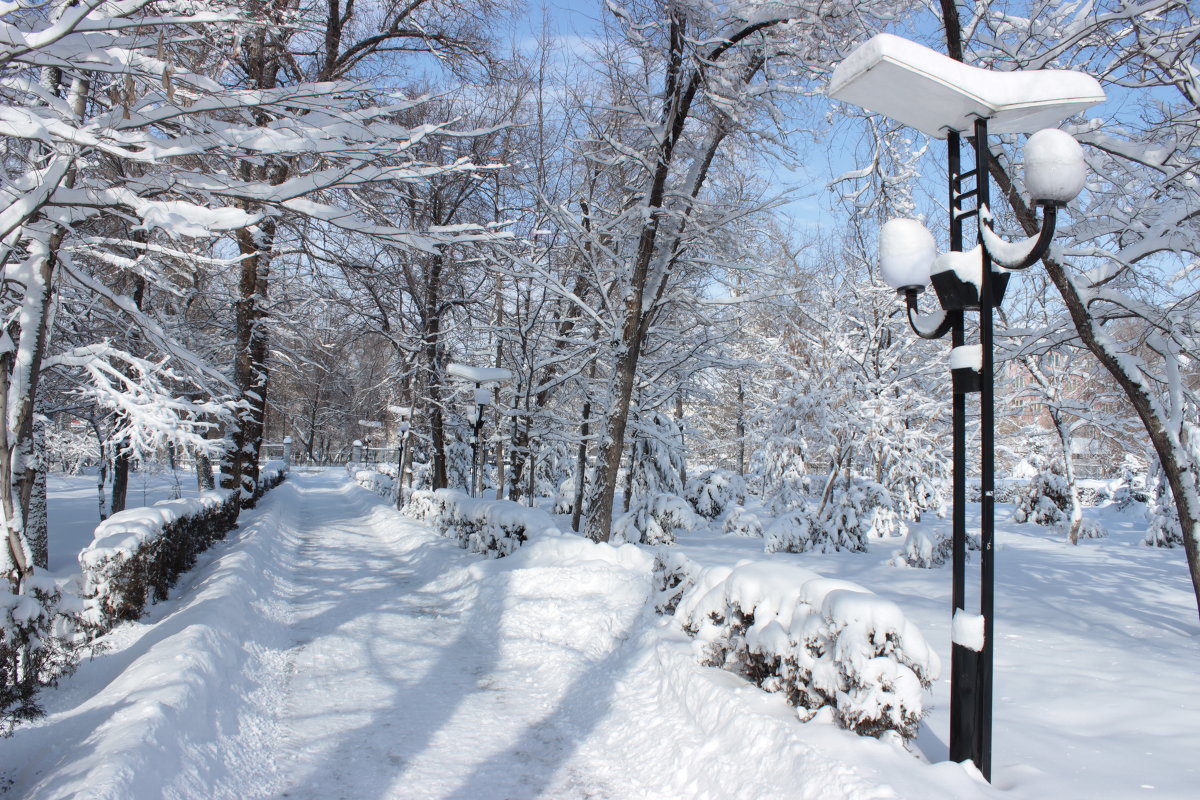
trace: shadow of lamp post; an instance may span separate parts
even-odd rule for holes
[[[987,780],[991,780],[994,542],[994,432],[993,312],[1001,303],[1012,270],[1028,268],[1046,254],[1054,234],[1057,210],[1080,193],[1087,177],[1082,149],[1069,134],[1051,127],[1106,98],[1097,80],[1085,74],[1066,70],[1037,70],[1000,73],[969,66],[915,43],[889,34],[879,34],[856,48],[834,71],[828,93],[833,99],[858,105],[948,142],[950,252],[938,256],[933,236],[916,220],[898,219],[885,223],[880,232],[881,277],[904,298],[910,326],[919,337],[930,339],[951,335],[953,450],[953,548],[951,686],[949,752],[952,761],[972,760]],[[1025,146],[1025,188],[1044,214],[1039,236],[1008,244],[991,230],[989,133],[1032,133]],[[966,397],[979,394],[981,486],[979,615],[965,610],[966,496]],[[943,310],[929,314],[919,313],[918,296],[931,281]],[[964,313],[978,311],[978,344],[966,344]],[[976,246],[964,252],[964,225],[973,218]],[[965,172],[962,163],[963,138],[974,161]]]
[[[472,452],[471,473],[468,490],[472,497],[481,495],[482,471],[479,457],[483,422],[484,408],[492,403],[493,393],[500,383],[510,381],[513,376],[511,371],[503,368],[489,368],[473,367],[452,362],[447,368],[447,374],[475,385],[474,394],[474,413],[472,439]],[[484,384],[490,384],[492,388],[484,388]]]

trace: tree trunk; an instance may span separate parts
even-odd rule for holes
[[[270,270],[276,227],[274,219],[269,217],[259,224],[257,231],[242,229],[236,237],[242,256],[237,300],[235,304],[235,332],[234,382],[239,391],[242,407],[236,409],[230,451],[225,454],[221,482],[222,488],[240,491],[244,506],[252,503],[258,480],[258,464],[262,441],[269,373],[267,359],[269,341],[266,306],[269,296]],[[272,175],[272,184],[282,182],[283,174]]]
[[[739,370],[737,382],[737,400],[738,404],[736,424],[737,448],[737,472],[740,477],[744,477],[746,470],[746,444],[745,395],[743,378]]]
[[[1083,514],[1077,486],[1077,478],[1074,466],[1072,447],[1072,436],[1067,422],[1063,418],[1061,411],[1051,406],[1049,412],[1058,437],[1063,455],[1064,475],[1068,487],[1069,513],[1069,521],[1067,535],[1068,541],[1072,544],[1077,544],[1081,527]]]
[[[47,479],[47,464],[45,441],[45,420],[38,415],[34,424],[34,451],[36,460],[33,486],[27,520],[27,531],[35,567],[47,569],[49,565],[48,532]]]

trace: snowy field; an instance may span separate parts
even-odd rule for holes
[[[46,480],[50,498],[49,521],[49,543],[50,571],[56,574],[68,574],[78,572],[77,553],[91,541],[93,530],[99,523],[99,497],[96,474],[68,475],[51,471]],[[194,497],[198,494],[195,472],[182,470],[136,471],[130,473],[127,494],[127,507],[143,506],[178,497]],[[107,493],[112,492],[110,485],[105,487]]]
[[[948,681],[938,681],[916,751],[852,735],[825,721],[801,723],[783,702],[720,670],[697,666],[694,644],[649,608],[652,555],[648,548],[599,546],[573,536],[540,537],[509,558],[488,561],[459,549],[333,471],[296,475],[272,492],[139,623],[122,625],[108,636],[108,648],[43,697],[49,716],[0,742],[0,796],[16,798],[524,798],[1192,798],[1200,776],[1194,741],[1200,698],[1194,687],[1200,637],[1182,552],[1145,549],[1135,513],[1105,512],[1101,518],[1112,536],[1071,547],[1043,528],[1001,522],[998,534],[994,787],[986,787],[964,767],[944,762]],[[948,662],[950,569],[919,570],[888,565],[901,540],[873,540],[868,554],[764,555],[761,541],[704,531],[681,535],[678,549],[703,565],[789,559],[828,576],[853,580],[898,603]],[[86,479],[52,479],[51,533],[76,547],[95,517],[95,486]],[[69,569],[69,557],[52,542],[56,572]],[[164,499],[174,483],[160,480]]]

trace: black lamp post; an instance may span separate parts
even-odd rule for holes
[[[397,474],[396,478],[397,500],[397,510],[404,506],[403,481],[407,450],[408,439],[411,432],[411,420],[413,409],[409,407],[389,406],[389,410],[399,418],[398,428],[399,436],[397,459]]]
[[[468,492],[473,496],[481,495],[482,472],[480,461],[480,449],[484,414],[483,409],[492,403],[492,389],[483,388],[485,383],[497,386],[501,383],[512,379],[512,371],[501,368],[487,368],[473,367],[452,362],[447,368],[447,373],[455,377],[474,384],[473,402],[474,408],[474,415],[472,433],[472,461]]]
[[[1044,129],[1105,98],[1099,86],[1090,76],[1062,70],[996,74],[966,65],[899,37],[882,34],[860,46],[837,68],[831,81],[830,96],[878,111],[948,143],[950,252],[937,257],[933,236],[915,220],[893,220],[884,225],[879,239],[882,277],[903,296],[910,325],[917,335],[928,340],[951,335],[953,463],[952,649],[949,752],[952,761],[971,759],[990,782],[991,766],[994,621],[994,436],[993,312],[1002,301],[1010,275],[1006,270],[1026,269],[1047,253],[1053,237],[1058,207],[1073,199],[1083,187],[1086,171],[1081,148],[1066,132]],[[1026,144],[1026,188],[1044,213],[1038,237],[1009,245],[991,231],[989,121],[1000,133],[1034,133]],[[967,532],[966,527],[966,412],[968,395],[979,394],[981,483],[979,615],[968,614],[965,607]],[[942,310],[926,316],[919,313],[918,296],[931,281]],[[977,345],[966,344],[965,313],[979,313]],[[977,245],[964,252],[965,223],[973,218]],[[969,131],[970,169],[962,169],[962,134]]]

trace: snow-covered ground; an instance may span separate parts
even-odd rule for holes
[[[853,736],[824,721],[801,723],[783,702],[722,671],[697,665],[694,644],[649,609],[651,555],[643,548],[596,545],[574,536],[541,537],[504,560],[483,560],[436,536],[335,471],[292,475],[182,579],[171,600],[109,635],[109,648],[43,697],[49,716],[0,742],[0,795],[17,798],[679,798],[1194,797],[1198,779],[1194,736],[1200,705],[1194,682],[1200,637],[1181,553],[1141,547],[1137,518],[1113,512],[1102,519],[1114,535],[1072,547],[1035,526],[1002,525],[998,540],[995,789],[984,786],[959,764],[927,763],[894,745]],[[678,548],[704,565],[743,559],[792,559],[820,573],[853,580],[900,604],[948,662],[949,571],[896,568],[886,563],[901,541],[874,541],[868,554],[764,555],[761,541],[703,531],[682,536]],[[931,761],[944,759],[948,683],[935,684],[933,709],[917,745]],[[68,490],[52,484],[51,516],[65,525]]]
[[[50,498],[49,521],[49,543],[50,571],[56,574],[69,574],[78,571],[77,554],[91,541],[93,530],[99,522],[99,497],[96,474],[67,475],[62,473],[51,472],[46,480]],[[194,473],[182,470],[170,471],[131,471],[127,493],[127,507],[151,505],[159,501],[183,497],[195,497],[198,492]],[[107,492],[112,491],[110,485],[105,487]]]

